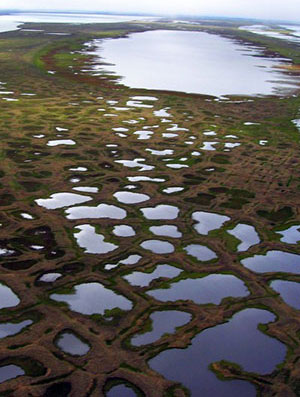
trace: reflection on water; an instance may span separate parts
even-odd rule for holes
[[[26,320],[19,323],[4,323],[0,324],[0,338],[4,338],[8,336],[14,335],[18,333],[24,328],[32,324],[32,320]]]
[[[215,141],[213,142],[203,142],[203,145],[200,149],[208,151],[214,151],[217,149],[214,146],[218,144],[220,142]]]
[[[275,94],[278,89],[287,87],[286,81],[291,78],[274,69],[274,65],[282,64],[282,59],[270,58],[263,57],[261,49],[247,46],[219,36],[203,32],[169,31],[160,30],[133,34],[127,38],[123,38],[101,42],[95,40],[96,49],[95,53],[110,65],[105,67],[107,71],[114,73],[122,77],[121,82],[130,87],[136,88],[159,89],[220,96],[226,94],[257,95],[257,94],[266,95]],[[96,71],[102,70],[103,65],[94,67]]]
[[[114,205],[101,204],[96,207],[82,206],[77,207],[73,207],[67,210],[66,209],[67,219],[76,219],[93,218],[98,219],[102,218],[117,219],[124,219],[127,215],[126,211]]]
[[[225,222],[230,220],[229,216],[225,216],[213,213],[205,212],[201,211],[197,211],[192,214],[192,219],[199,223],[194,225],[195,230],[200,234],[205,235],[206,235],[212,230],[218,229],[222,227]]]
[[[76,142],[74,140],[68,139],[61,139],[59,140],[52,140],[48,141],[47,146],[56,147],[54,146],[65,145],[76,145]]]
[[[41,276],[38,280],[40,282],[48,283],[52,283],[56,281],[58,279],[62,277],[62,274],[58,273],[45,273],[45,274]]]
[[[163,189],[163,192],[167,194],[171,194],[180,192],[184,190],[184,188],[182,187],[171,187]]]
[[[214,251],[205,246],[197,244],[191,244],[184,248],[188,255],[190,255],[196,258],[200,261],[208,261],[217,258],[217,256]]]
[[[282,235],[281,239],[279,239],[283,242],[291,244],[297,244],[298,241],[300,241],[300,225],[294,225],[296,226],[292,226],[287,229],[281,231],[275,232],[278,234]]]
[[[8,287],[7,286],[0,283],[0,309],[16,306],[20,303],[20,301],[16,294]]]
[[[153,226],[148,229],[154,234],[158,236],[163,236],[175,238],[179,238],[182,237],[182,233],[178,230],[177,226],[173,225],[164,225],[160,226]]]
[[[130,310],[132,306],[131,302],[123,296],[117,294],[103,285],[97,282],[90,283],[85,283],[75,286],[71,292],[67,294],[56,293],[51,295],[50,298],[59,302],[64,302],[68,304],[71,310],[87,315],[98,314],[104,314],[106,310],[110,310],[118,307],[123,310]]]
[[[141,210],[143,214],[147,219],[156,220],[169,220],[176,219],[179,213],[179,209],[177,207],[169,205],[158,205],[155,207],[150,207],[141,209]]]
[[[210,303],[219,304],[224,297],[244,297],[249,295],[249,292],[245,285],[241,280],[234,276],[230,275],[217,274],[213,274],[202,278],[181,280],[175,283],[171,283],[169,289],[157,289],[148,291],[147,293],[157,299],[166,302],[166,301],[187,300],[192,300],[196,303],[201,304],[205,304]]]
[[[36,203],[41,206],[51,210],[65,207],[83,203],[92,200],[92,198],[90,197],[72,193],[56,193],[51,195],[49,199],[39,199],[35,200]]]
[[[117,160],[114,162],[121,164],[125,166],[125,167],[134,168],[140,167],[139,170],[140,171],[150,171],[154,169],[155,167],[151,165],[146,164],[142,164],[140,163],[145,161],[145,159],[141,158],[137,159],[131,160]]]
[[[142,243],[141,246],[143,248],[157,254],[166,254],[174,252],[174,246],[170,243],[165,241],[157,240],[147,240]]]
[[[126,204],[136,204],[149,200],[150,198],[149,196],[145,194],[128,192],[124,191],[116,192],[116,193],[112,195],[120,202]]]
[[[96,228],[90,225],[86,224],[84,225],[76,226],[77,232],[74,233],[74,237],[75,237],[78,244],[81,248],[84,248],[86,253],[95,254],[105,254],[115,250],[119,247],[115,244],[109,243],[104,241],[105,237],[101,234],[96,234]]]
[[[260,239],[258,234],[253,226],[245,224],[238,224],[234,229],[230,230],[228,230],[228,233],[232,235],[241,241],[242,241],[242,243],[238,245],[237,249],[239,252],[246,251],[251,247],[254,245],[259,243]]]
[[[90,193],[96,193],[100,190],[96,187],[73,187],[72,189],[76,191]]]
[[[1,367],[0,368],[0,383],[1,383],[10,379],[12,379],[25,374],[24,370],[20,367],[15,365],[9,365]]]
[[[90,349],[90,347],[76,336],[73,332],[69,331],[68,331],[61,333],[58,338],[56,343],[59,348],[66,353],[70,354],[71,355],[76,355],[81,356],[87,354],[87,353]]]
[[[253,271],[258,273],[271,272],[284,272],[296,274],[300,274],[300,255],[290,253],[281,251],[271,250],[273,251],[269,251],[264,255],[255,255],[251,257],[243,259],[241,262],[244,266]]]
[[[116,225],[113,230],[113,234],[120,237],[131,237],[135,235],[136,234],[134,229],[130,226],[126,225]]]
[[[136,271],[131,273],[128,275],[124,276],[124,280],[125,278],[132,286],[146,287],[154,280],[161,277],[168,278],[173,278],[177,276],[181,273],[181,270],[175,267],[166,264],[164,265],[158,265],[153,271],[149,273]]]
[[[107,397],[138,397],[138,395],[130,385],[126,383],[122,383],[122,384],[114,386],[104,395]]]
[[[138,263],[142,258],[143,257],[137,254],[132,254],[134,255],[130,255],[126,258],[122,260],[115,264],[106,264],[104,267],[105,270],[111,270],[119,266],[120,265],[134,265]]]
[[[287,281],[283,280],[276,280],[271,283],[271,287],[280,294],[283,300],[288,304],[294,308],[300,310],[300,284],[296,282]]]
[[[300,41],[300,26],[295,25],[285,25],[277,26],[276,29],[266,25],[262,25],[256,24],[258,25],[253,25],[240,27],[240,29],[248,31],[256,34],[265,36],[279,39],[287,41],[299,43]],[[286,29],[286,32],[282,32],[282,31]]]
[[[225,360],[239,364],[247,371],[265,374],[271,373],[279,363],[283,362],[286,352],[286,347],[280,342],[262,333],[257,327],[260,323],[266,324],[275,320],[275,316],[266,310],[252,309],[246,309],[236,314],[229,322],[203,331],[192,340],[192,344],[186,349],[172,349],[161,353],[149,361],[150,367],[168,378],[177,382],[182,382],[184,386],[188,387],[192,396],[211,397],[256,397],[256,390],[254,386],[244,381],[234,380],[225,382],[218,379],[213,372],[209,370],[209,365],[217,361]]]
[[[139,346],[155,342],[157,340],[167,333],[173,333],[177,327],[182,326],[190,321],[192,316],[188,313],[183,312],[179,311],[172,310],[170,311],[163,311],[155,312],[151,314],[150,318],[152,322],[152,330],[143,334],[138,334],[132,338],[131,343],[134,346]]]

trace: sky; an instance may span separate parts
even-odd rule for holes
[[[239,17],[263,19],[270,19],[300,21],[300,0],[62,0],[0,0],[0,10],[9,9],[31,10],[35,9],[42,10],[53,10],[96,11],[115,12],[160,14],[177,15],[223,16],[230,17]]]

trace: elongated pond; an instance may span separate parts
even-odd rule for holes
[[[192,300],[199,304],[205,304],[209,303],[220,304],[223,298],[228,297],[244,297],[249,295],[249,291],[243,282],[236,277],[231,275],[214,274],[202,278],[181,280],[175,283],[171,283],[169,288],[165,289],[159,289],[151,290],[147,293],[157,299],[165,302],[169,301],[184,300]]]
[[[132,88],[141,88],[179,91],[204,94],[217,96],[234,94],[241,95],[266,95],[275,94],[287,86],[288,77],[273,67],[284,63],[282,59],[264,57],[261,49],[236,42],[227,38],[202,32],[172,31],[159,30],[133,34],[128,37],[115,40],[94,41],[95,46],[94,53],[109,65],[94,65],[95,70],[108,72],[121,76],[120,82]]]
[[[15,365],[8,365],[0,367],[0,383],[17,377],[25,374],[24,370],[20,367]]]

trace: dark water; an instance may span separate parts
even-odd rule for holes
[[[271,287],[280,294],[282,298],[287,304],[296,309],[300,310],[300,284],[296,282],[287,281],[283,280],[276,280],[271,283]]]
[[[1,383],[10,379],[12,379],[25,374],[24,370],[21,368],[15,365],[9,365],[1,367],[0,368],[0,383]]]
[[[161,311],[152,313],[150,317],[152,321],[152,330],[143,334],[136,335],[132,338],[131,343],[134,346],[139,346],[155,342],[157,340],[167,333],[173,333],[177,327],[182,326],[187,323],[191,320],[191,314],[179,311],[172,310],[170,311]]]
[[[249,295],[249,292],[243,281],[232,275],[213,274],[202,278],[181,280],[175,283],[171,283],[169,289],[157,289],[148,291],[147,293],[157,299],[166,302],[166,301],[187,300],[192,300],[197,303],[202,304],[212,303],[219,304],[224,297],[243,297]]]
[[[121,384],[111,388],[105,395],[107,397],[137,397],[137,395],[135,391],[129,386],[125,384]]]
[[[286,347],[282,343],[264,334],[257,329],[259,323],[266,324],[275,320],[275,316],[268,311],[257,309],[246,309],[236,314],[229,322],[203,331],[192,340],[192,344],[187,349],[171,349],[161,353],[149,361],[149,366],[171,380],[180,382],[190,390],[193,397],[252,397],[256,396],[255,387],[247,382],[237,380],[222,382],[216,376],[208,367],[211,363],[225,360],[239,364],[247,371],[263,374],[271,373],[277,364],[281,363],[285,359]]]

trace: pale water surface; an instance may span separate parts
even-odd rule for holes
[[[94,67],[96,71],[103,70],[122,76],[121,83],[133,88],[159,89],[211,95],[218,96],[227,94],[256,95],[269,95],[278,93],[286,84],[281,81],[285,79],[285,74],[272,68],[276,65],[282,64],[282,59],[262,57],[262,51],[255,47],[251,47],[220,36],[203,32],[169,31],[160,30],[133,34],[126,38],[101,41],[93,41],[96,47],[93,53],[108,65],[98,65]]]
[[[23,23],[69,23],[73,24],[96,23],[113,23],[130,21],[137,20],[153,20],[158,18],[141,16],[117,15],[112,15],[75,13],[48,13],[44,12],[34,13],[27,12],[29,13],[12,13],[8,15],[0,15],[0,32],[12,31],[20,28]]]

